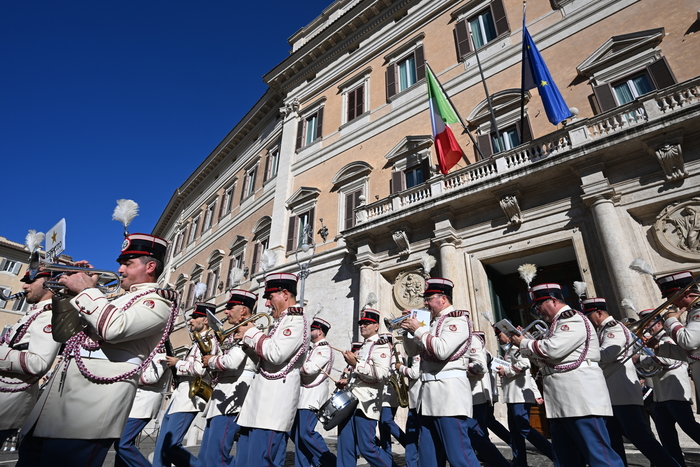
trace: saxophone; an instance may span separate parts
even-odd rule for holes
[[[396,371],[392,371],[389,378],[389,383],[393,387],[396,394],[400,407],[404,408],[408,407],[409,403],[408,386],[403,376],[398,375]],[[395,360],[395,364],[396,363],[400,362],[400,357],[395,345],[391,345]]]
[[[213,392],[213,387],[199,375],[191,381],[188,396],[191,398],[198,396],[208,402]],[[191,332],[193,340],[197,343],[202,355],[206,355],[210,353],[213,347],[212,344],[211,339],[208,333],[203,336],[197,331]]]

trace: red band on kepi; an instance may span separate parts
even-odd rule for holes
[[[269,299],[270,294],[284,289],[296,296],[297,292],[297,276],[290,273],[270,273],[265,278],[265,291],[263,295],[263,299]]]
[[[234,289],[231,291],[231,295],[226,305],[226,309],[230,309],[234,306],[239,304],[245,306],[251,310],[254,310],[257,299],[257,294],[241,289]]]

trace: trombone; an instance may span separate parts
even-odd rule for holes
[[[232,334],[236,332],[239,328],[251,322],[254,322],[261,318],[265,318],[267,321],[267,325],[264,327],[268,327],[271,325],[272,321],[269,314],[265,313],[258,313],[250,317],[226,330],[215,330],[215,334],[217,338],[221,344]],[[256,327],[261,328],[260,326],[256,325]]]

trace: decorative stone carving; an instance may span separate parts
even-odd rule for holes
[[[296,98],[291,101],[287,103],[279,109],[280,114],[283,119],[292,114],[298,112],[300,105],[299,101]]]
[[[425,288],[425,277],[417,271],[409,271],[407,272],[401,272],[397,277],[392,288],[393,296],[400,309],[422,308],[424,303],[423,299],[423,295]]]
[[[685,170],[681,144],[671,144],[667,143],[655,150],[655,153],[660,164],[665,174],[666,180],[671,181],[682,179],[688,176],[687,172]]]
[[[410,243],[407,235],[404,230],[398,230],[393,233],[392,237],[399,249],[399,255],[402,256],[407,255],[411,253]]]
[[[516,195],[507,195],[500,199],[500,206],[508,220],[509,226],[518,226],[522,224],[524,220],[524,218],[520,209],[518,200]]]
[[[676,256],[691,260],[700,261],[700,198],[696,197],[684,202],[674,203],[666,207],[657,217],[654,227],[654,232],[660,246]]]
[[[361,224],[367,221],[367,213],[366,209],[358,209],[356,212],[356,224]],[[359,207],[363,207],[366,206],[366,198],[363,194],[358,197],[359,203]]]

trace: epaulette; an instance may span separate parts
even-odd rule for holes
[[[295,316],[299,316],[303,315],[304,310],[303,307],[289,307],[287,310],[287,315]]]
[[[607,328],[615,326],[621,323],[617,322],[619,321],[613,320],[604,325],[604,328]]]
[[[472,335],[473,336],[477,337],[481,342],[483,347],[485,347],[485,337],[484,337],[480,334],[475,333],[477,332],[473,332]]]
[[[322,346],[327,345],[325,346],[329,345],[329,342],[328,341],[322,341],[318,343],[317,346]]]
[[[383,338],[379,338],[376,342],[377,345],[384,345],[389,344],[389,341],[387,339]]]
[[[464,317],[468,318],[470,312],[466,310],[456,310],[451,312],[446,315],[448,317]]]
[[[564,311],[560,315],[560,319],[567,319],[572,317],[576,315],[576,311],[572,309]]]

